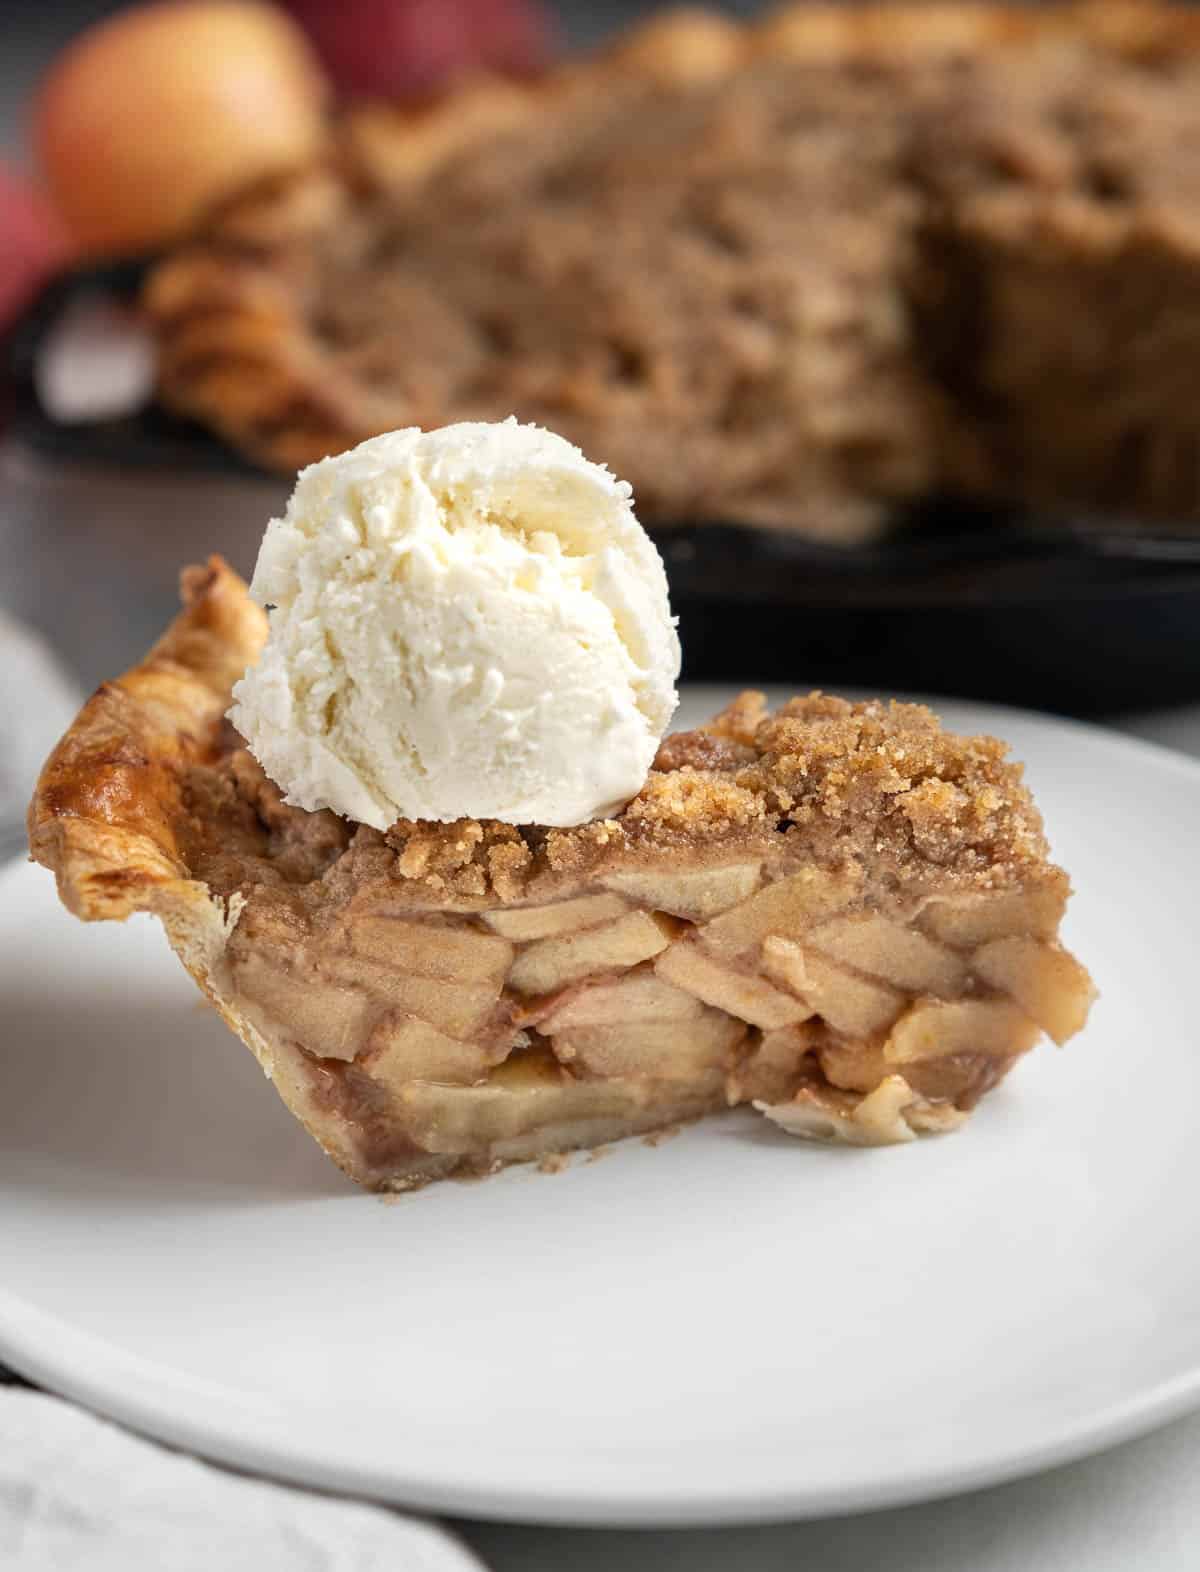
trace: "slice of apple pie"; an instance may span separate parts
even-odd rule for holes
[[[260,651],[267,623],[238,577],[217,559],[184,575],[185,609],[142,665],[96,692],[46,766],[30,812],[32,854],[56,873],[63,902],[86,921],[153,912],[196,981],[259,1060],[288,1106],[351,1177],[372,1188],[399,1189],[657,1129],[747,1101],[792,1132],[815,1138],[885,1144],[955,1127],[1044,1031],[1060,1044],[1082,1027],[1094,993],[1086,972],[1055,940],[1069,881],[1048,859],[1039,814],[1001,742],[948,735],[926,708],[808,695],[768,715],[761,696],[747,692],[704,728],[667,737],[643,788],[618,816],[563,830],[485,822],[398,822],[385,833],[286,805],[225,720],[232,684]]]

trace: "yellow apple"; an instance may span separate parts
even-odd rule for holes
[[[209,204],[247,180],[306,162],[324,146],[326,83],[302,32],[284,13],[257,0],[161,0],[125,11],[81,33],[52,66],[36,93],[33,118],[34,148],[53,198],[80,251],[91,256],[112,256],[153,250],[185,233]]]

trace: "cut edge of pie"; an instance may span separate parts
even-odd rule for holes
[[[55,873],[63,904],[85,921],[154,914],[191,975],[259,1062],[290,1109],[345,1172],[369,1188],[400,1189],[661,1129],[737,1103],[752,1103],[792,1134],[853,1144],[885,1144],[956,1127],[1044,1031],[1060,1043],[1082,1028],[1095,992],[1086,972],[1056,941],[1069,881],[1047,858],[1040,816],[1000,742],[948,735],[921,706],[850,703],[815,693],[767,714],[761,695],[745,694],[705,728],[667,737],[644,788],[617,817],[560,831],[483,822],[400,822],[385,834],[287,805],[225,721],[232,685],[260,651],[267,623],[235,573],[216,558],[183,574],[184,609],[140,666],[97,690],[44,768],[29,814],[31,853]]]

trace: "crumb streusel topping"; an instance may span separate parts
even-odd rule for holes
[[[669,857],[676,863],[720,843],[739,852],[764,844],[829,866],[852,861],[870,866],[913,895],[928,881],[987,890],[1023,882],[1045,865],[1046,845],[1040,817],[1004,744],[990,737],[960,737],[944,731],[929,708],[913,704],[849,701],[818,693],[795,699],[771,714],[761,693],[745,692],[704,728],[666,737],[641,792],[614,818],[556,830],[466,819],[447,824],[399,821],[384,834],[320,813],[289,807],[229,727],[217,763],[193,768],[187,781],[195,872],[221,894],[258,885],[311,887],[306,904],[340,903],[354,885],[382,878],[410,888],[416,904],[451,897],[466,902],[514,902],[552,894],[557,884]]]

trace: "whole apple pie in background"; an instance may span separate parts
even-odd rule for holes
[[[1044,1032],[1061,1043],[1081,1028],[1094,994],[1086,973],[1055,939],[1068,894],[1067,875],[1049,862],[1039,814],[1001,742],[948,735],[926,708],[808,695],[768,715],[760,695],[745,693],[704,728],[667,737],[641,792],[616,816],[561,830],[487,822],[397,822],[386,833],[285,804],[224,719],[233,683],[260,653],[267,622],[233,572],[218,559],[184,574],[185,609],[142,665],[97,691],[46,766],[30,812],[32,854],[55,872],[64,904],[86,921],[156,914],[191,975],[255,1054],[287,1105],[345,1171],[369,1188],[392,1189],[587,1147],[750,1101],[794,1134],[859,1143],[891,1143],[955,1127]]]
[[[882,530],[901,505],[936,493],[1187,519],[1200,514],[1191,326],[1200,298],[1200,26],[1190,9],[1118,0],[1073,6],[795,5],[751,26],[692,11],[649,22],[598,57],[562,67],[536,83],[477,82],[420,112],[367,107],[346,116],[327,161],[249,190],[216,213],[205,233],[151,271],[145,299],[160,336],[162,397],[265,465],[287,471],[387,428],[517,415],[556,428],[633,482],[649,521],[712,519],[789,527],[831,541],[856,541]]]

